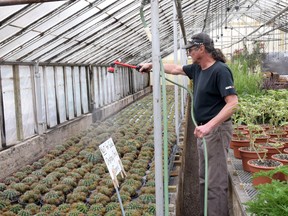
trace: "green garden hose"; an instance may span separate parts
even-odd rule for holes
[[[167,120],[166,91],[166,80],[186,90],[189,94],[191,98],[191,117],[193,122],[196,128],[198,126],[194,116],[193,107],[193,96],[192,91],[185,87],[181,85],[166,78],[165,75],[164,67],[161,59],[160,61],[160,75],[162,78],[162,86],[163,108],[163,113],[164,119],[163,117],[164,131],[164,185],[164,199],[165,207],[164,205],[165,212],[165,216],[168,216],[169,210],[168,186],[168,178],[169,180],[168,173],[168,124]],[[204,216],[207,216],[207,212],[208,190],[208,158],[206,142],[205,138],[203,138],[204,151],[205,167],[205,175],[204,198]],[[145,20],[144,15],[143,9],[145,5],[150,2],[147,0],[142,0],[140,8],[140,16],[149,41],[151,41],[151,34],[149,30],[148,26]]]

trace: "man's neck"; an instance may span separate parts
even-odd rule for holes
[[[209,58],[203,58],[200,63],[201,69],[204,70],[205,70],[212,66],[212,65],[217,61],[215,60],[211,57],[207,57]]]

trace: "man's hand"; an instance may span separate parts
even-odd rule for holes
[[[209,133],[210,133],[211,129],[212,129],[209,125],[205,124],[206,125],[197,126],[194,131],[194,133],[195,137],[200,138],[202,138]]]
[[[152,63],[144,63],[146,64],[142,64],[138,65],[142,68],[139,69],[139,72],[146,72],[147,73],[151,71],[152,67]]]

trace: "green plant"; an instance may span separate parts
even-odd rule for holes
[[[288,196],[287,198],[288,191],[287,182],[282,182],[274,180],[269,184],[262,184],[257,186],[257,188],[259,192],[254,199],[245,203],[247,207],[247,211],[251,213],[253,215],[258,215],[277,216],[288,215]]]
[[[1,197],[5,199],[7,199],[11,201],[16,201],[14,200],[18,198],[20,194],[17,190],[13,189],[9,189],[9,188],[5,190],[1,193]]]

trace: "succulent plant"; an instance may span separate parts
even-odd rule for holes
[[[126,211],[125,212],[125,216],[142,216],[143,215],[141,210],[134,209],[130,209]]]
[[[106,186],[101,186],[97,188],[97,191],[105,195],[110,197],[113,193],[114,193],[115,189],[111,187],[110,188]]]
[[[30,187],[30,186],[24,183],[20,182],[21,183],[15,183],[11,184],[10,188],[11,187],[13,189],[17,190],[18,192],[23,194],[24,193],[31,188]]]
[[[85,186],[90,190],[95,190],[98,184],[98,181],[93,181],[95,180],[91,179],[86,178],[88,179],[83,179],[79,181],[78,185],[81,186]]]
[[[39,206],[34,203],[29,203],[31,204],[27,204],[25,207],[25,210],[27,210],[33,215],[37,214],[40,210],[40,206]]]
[[[87,152],[85,156],[85,157],[87,161],[87,162],[95,164],[103,162],[103,158],[100,151],[95,151],[97,152]]]
[[[123,203],[131,201],[131,198],[129,193],[125,192],[124,192],[120,194],[120,197]],[[115,202],[119,202],[117,194],[116,193],[111,197],[111,201]]]
[[[45,204],[41,207],[40,211],[43,212],[50,214],[51,213],[56,209],[56,206],[54,205],[49,204]]]
[[[18,198],[20,194],[17,190],[8,188],[9,189],[4,190],[1,194],[1,196],[4,200],[5,199],[12,201],[15,201],[17,198],[18,200]]]
[[[146,204],[151,203],[155,203],[155,195],[153,194],[143,194],[139,196],[139,200],[143,203]]]
[[[99,215],[103,215],[105,212],[105,206],[104,208],[103,204],[99,203],[95,204],[94,204],[90,206],[88,213],[88,215],[90,214],[92,216],[94,214]]]
[[[124,209],[130,210],[128,209],[135,210],[142,210],[144,209],[144,205],[141,203],[137,201],[132,201],[128,203],[127,202],[124,206]]]
[[[3,211],[9,207],[10,203],[10,201],[6,199],[7,200],[3,199],[0,199],[0,212]]]
[[[77,184],[75,179],[71,177],[65,177],[67,178],[63,178],[61,181],[62,184],[64,184],[74,187],[76,187]]]
[[[21,203],[35,203],[39,201],[40,201],[41,196],[39,191],[33,190],[28,190],[30,191],[26,191],[23,195],[20,196],[19,201]]]
[[[117,210],[112,210],[108,212],[103,216],[122,216],[122,215],[121,211]]]
[[[22,209],[24,210],[20,210],[17,215],[18,216],[31,216],[33,215],[29,212],[31,211],[26,210]]]
[[[42,199],[43,201],[43,203],[47,204],[58,205],[64,202],[65,196],[64,198],[64,194],[62,194],[62,193],[58,191],[51,190],[45,194]]]
[[[102,203],[104,205],[106,205],[109,201],[110,203],[110,198],[107,196],[103,194],[99,193],[94,193],[94,192],[90,195],[89,200],[89,204]]]
[[[60,205],[59,205],[57,209],[61,212],[64,213],[66,213],[70,210],[71,206],[70,204],[64,203]]]
[[[7,185],[11,184],[12,183],[17,183],[21,181],[17,178],[12,176],[8,176],[10,177],[5,178],[3,182],[4,183]]]
[[[70,170],[66,167],[58,167],[60,168],[56,168],[55,171],[58,172],[65,174],[67,174]]]
[[[119,203],[115,202],[111,202],[107,204],[105,208],[106,209],[106,213],[107,212],[114,210],[120,210],[120,206]]]
[[[86,200],[86,194],[83,192],[79,192],[75,193],[77,192],[73,193],[75,192],[71,193],[67,195],[67,199],[66,202],[71,203],[69,204],[80,202],[85,202]]]
[[[11,211],[6,211],[3,213],[1,213],[1,216],[16,216],[18,215]]]
[[[76,209],[73,209],[71,210],[65,215],[70,216],[84,216],[86,215],[82,213]]]
[[[143,194],[155,194],[155,188],[156,187],[152,186],[147,187],[149,186],[145,186],[140,189],[142,195]]]
[[[0,192],[5,190],[7,187],[4,183],[0,183]]]
[[[21,210],[23,209],[22,205],[18,204],[16,204],[12,205],[9,209],[10,211],[16,214]]]
[[[67,177],[71,177],[75,179],[76,183],[77,182],[81,179],[82,179],[82,177],[79,173],[75,172],[71,171],[73,172],[69,172],[67,175]]]
[[[77,186],[73,191],[74,193],[79,192],[84,192],[87,196],[89,192],[89,188],[86,186]]]
[[[80,212],[85,214],[87,213],[89,209],[87,205],[85,203],[81,202],[76,202],[78,203],[73,203],[71,206],[72,209],[75,209]]]

